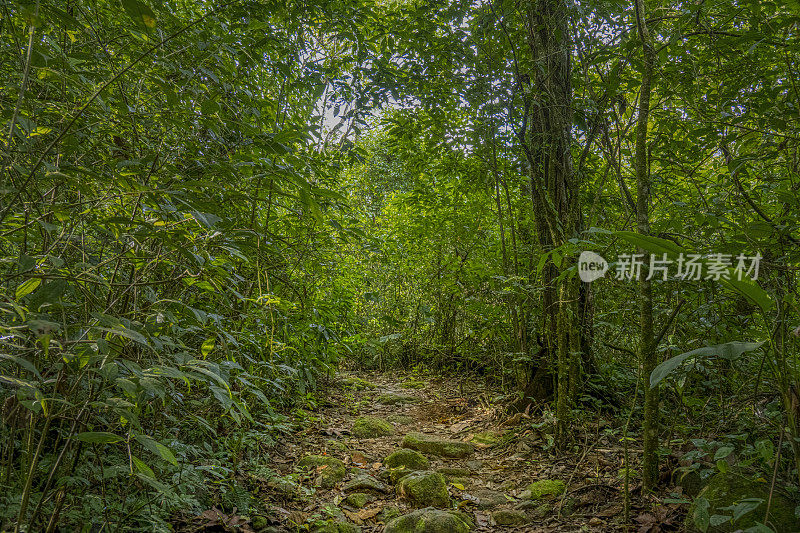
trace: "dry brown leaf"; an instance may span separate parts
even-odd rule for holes
[[[364,509],[360,510],[357,514],[362,520],[366,520],[372,518],[378,514],[383,510],[383,506],[380,506],[369,509]]]
[[[357,513],[352,512],[345,509],[341,509],[347,518],[351,520],[354,524],[358,525],[362,525],[363,524],[363,520],[359,517]]]

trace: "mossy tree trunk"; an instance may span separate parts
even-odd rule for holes
[[[579,213],[579,189],[571,155],[573,118],[572,69],[571,61],[573,45],[567,23],[568,11],[565,0],[534,0],[527,3],[528,44],[531,53],[530,84],[526,92],[527,122],[524,146],[530,174],[531,195],[538,238],[543,254],[556,250],[577,234]],[[579,380],[580,329],[578,319],[578,279],[559,275],[575,262],[564,253],[561,259],[550,256],[543,269],[543,331],[545,355],[550,361],[555,355],[557,374],[557,413],[559,442],[565,441],[569,414]]]

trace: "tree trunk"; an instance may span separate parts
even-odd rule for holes
[[[646,277],[649,270],[650,255],[644,250],[639,248],[638,253],[643,254],[643,266],[639,283],[640,315],[640,361],[643,371],[645,398],[643,427],[644,443],[642,471],[643,485],[645,489],[653,489],[658,480],[658,439],[659,421],[658,412],[659,396],[657,387],[649,388],[649,376],[657,364],[657,359],[653,326],[653,301],[651,281]],[[651,186],[648,165],[647,135],[654,57],[654,52],[647,27],[645,16],[644,0],[635,0],[636,22],[643,49],[642,81],[636,130],[635,157],[635,170],[637,186],[637,229],[640,234],[646,235],[650,234],[649,213]]]

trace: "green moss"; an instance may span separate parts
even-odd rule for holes
[[[412,471],[417,470],[427,470],[430,466],[430,461],[423,455],[415,450],[407,449],[402,449],[394,452],[385,458],[383,462],[384,465],[389,468],[395,468],[403,466]]]
[[[468,533],[473,527],[472,521],[466,514],[455,511],[443,511],[432,509],[421,509],[395,519],[387,523],[384,533]]]
[[[409,380],[405,382],[400,384],[401,387],[408,389],[421,389],[426,387],[427,383],[423,381],[417,380]]]
[[[400,497],[409,501],[413,506],[420,507],[434,506],[435,507],[450,507],[450,500],[445,479],[441,474],[434,472],[422,471],[412,473],[407,475],[400,480],[397,486],[397,492]]]
[[[749,499],[753,504],[757,500],[762,500],[754,509],[733,522],[729,519],[721,523],[713,521],[707,533],[726,533],[748,528],[763,520],[766,509],[766,502],[769,497],[770,487],[769,483],[757,482],[737,474],[729,473],[719,473],[712,478],[691,505],[685,523],[686,531],[692,533],[700,531],[695,522],[695,515],[703,514],[700,502],[704,501],[708,502],[707,517],[717,516],[720,522],[724,516],[732,517],[734,511],[725,507],[734,507]],[[786,496],[777,490],[772,496],[768,526],[778,533],[798,532],[798,518],[794,515],[795,504]]]
[[[530,498],[535,500],[552,498],[557,497],[563,494],[566,488],[565,483],[560,480],[540,480],[531,484],[528,488],[530,492]]]
[[[459,441],[433,438],[420,433],[410,433],[404,437],[401,446],[407,448],[430,454],[446,457],[461,458],[467,457],[474,452],[475,448],[472,444]]]
[[[394,434],[394,429],[390,422],[383,419],[375,417],[359,417],[355,422],[352,428],[352,434],[357,437],[362,438],[370,438],[384,436],[389,436]]]
[[[297,464],[299,467],[309,469],[314,468],[319,476],[318,483],[323,488],[331,488],[344,478],[346,474],[346,470],[344,464],[341,460],[326,456],[321,456],[311,455],[303,458]]]

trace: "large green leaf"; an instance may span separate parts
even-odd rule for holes
[[[638,233],[627,231],[615,231],[615,235],[651,253],[664,254],[664,253],[677,255],[686,251],[680,246],[672,241],[651,236],[638,234]]]
[[[763,289],[753,280],[745,278],[739,280],[732,276],[730,279],[724,279],[720,280],[723,285],[741,294],[753,303],[759,307],[766,313],[773,306],[773,301],[767,292]]]
[[[83,442],[98,444],[110,444],[122,441],[122,437],[113,433],[107,432],[83,432],[75,435],[75,438]]]
[[[704,357],[717,356],[727,359],[734,359],[746,352],[755,350],[761,347],[765,342],[757,342],[759,343],[734,341],[722,344],[700,348],[677,355],[663,362],[654,369],[650,375],[650,387],[653,388],[690,357]]]

